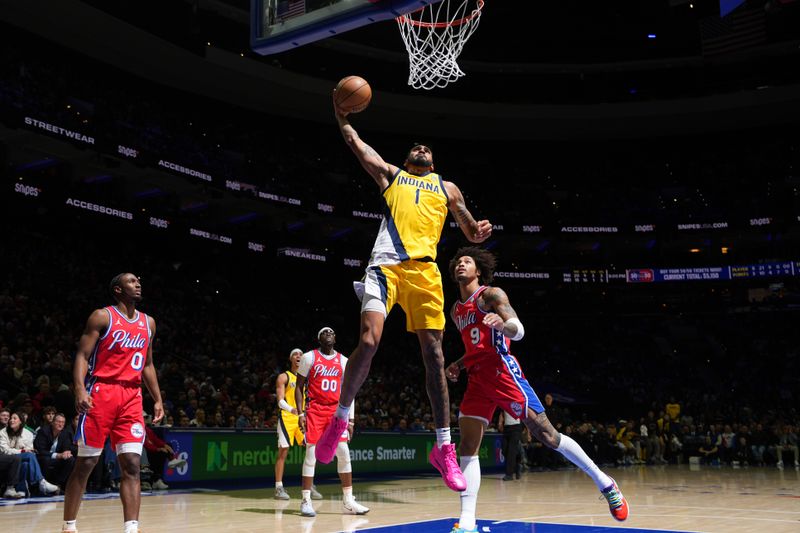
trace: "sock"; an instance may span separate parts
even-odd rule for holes
[[[448,427],[446,428],[436,428],[437,445],[440,449],[443,445],[450,444],[451,440],[450,433],[450,428]]]
[[[64,521],[62,528],[62,531],[77,531],[76,522],[76,520],[71,520],[69,521]]]
[[[131,521],[126,521],[124,524],[124,533],[138,533],[138,521],[136,520],[129,520]]]
[[[578,443],[574,441],[571,437],[561,434],[560,445],[556,450],[592,478],[599,490],[604,490],[613,484],[612,479],[598,468],[597,466],[582,449]]]
[[[461,504],[461,512],[459,522],[460,527],[466,529],[476,529],[476,510],[477,498],[481,482],[481,473],[479,460],[479,456],[462,456],[460,463],[461,469],[466,480],[467,488],[460,494]]]
[[[301,490],[301,499],[306,501],[310,501],[311,499],[311,491],[309,490]]]
[[[347,419],[348,418],[349,410],[349,406],[343,406],[339,404],[336,411],[335,416],[337,418],[343,419]]]
[[[350,487],[344,487],[342,488],[343,492],[343,499],[345,503],[352,501],[353,497],[352,490],[352,486],[348,486]]]
[[[281,488],[283,487],[283,483],[280,481],[276,481],[275,486],[276,490]]]

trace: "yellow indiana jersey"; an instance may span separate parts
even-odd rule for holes
[[[398,170],[389,185],[383,192],[385,202],[383,219],[372,252],[369,266],[397,264],[410,259],[436,260],[437,247],[448,211],[448,200],[441,175],[432,172],[422,176],[413,175],[403,170]]]
[[[297,378],[295,374],[290,371],[285,371],[288,378],[285,388],[285,400],[291,407],[296,408],[295,392],[297,383]],[[289,412],[282,409],[280,411],[282,417],[291,417],[295,419],[298,417],[290,412]],[[303,402],[305,402],[305,392],[303,392]]]

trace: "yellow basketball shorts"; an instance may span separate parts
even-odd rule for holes
[[[290,415],[284,417],[282,413],[278,418],[278,429],[277,427],[278,444],[279,448],[287,448],[294,444],[302,445],[304,441],[304,437],[303,433],[300,429],[297,415]]]
[[[445,326],[444,300],[441,274],[436,263],[412,260],[408,260],[398,264],[376,266],[368,268],[363,282],[363,287],[357,287],[357,293],[363,290],[362,301],[362,311],[377,310],[375,305],[378,300],[382,303],[387,316],[396,302],[406,313],[407,331],[412,332],[423,329],[443,330]]]

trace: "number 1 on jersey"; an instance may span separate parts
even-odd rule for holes
[[[418,188],[417,187],[416,192],[415,204],[419,204],[420,193],[420,189]]]

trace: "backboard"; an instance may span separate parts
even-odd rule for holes
[[[251,46],[254,51],[263,55],[274,54],[342,33],[369,24],[385,20],[389,20],[423,8],[441,0],[251,0]]]

